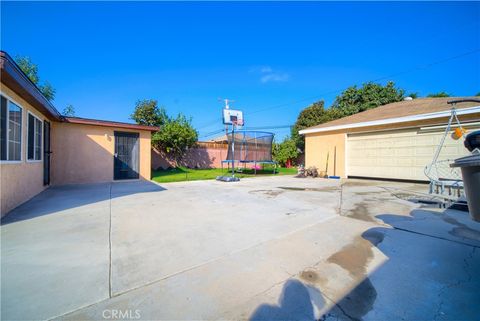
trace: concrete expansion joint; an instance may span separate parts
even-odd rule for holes
[[[343,197],[343,191],[345,182],[342,182],[340,186],[340,187],[339,191],[340,190],[338,210],[338,214],[341,215],[342,215],[342,211]]]
[[[227,257],[229,257],[235,254],[240,253],[267,243],[276,240],[282,239],[288,236],[310,228],[319,224],[322,224],[336,217],[330,217],[325,219],[289,232],[280,236],[274,238],[259,242],[241,249],[235,250],[220,256],[199,264],[192,266],[188,267],[184,269],[154,280],[120,292],[110,294],[110,298],[117,297],[131,292],[163,281],[175,276],[201,267],[218,261]],[[296,275],[283,271],[292,277]],[[285,282],[285,280],[280,282],[280,283]]]
[[[109,190],[109,235],[108,239],[109,241],[109,271],[108,290],[109,294],[108,297],[92,303],[85,306],[78,307],[73,310],[63,313],[61,315],[53,316],[45,321],[49,321],[57,319],[86,308],[93,306],[97,304],[105,301],[114,297],[112,293],[112,237],[111,239],[112,233],[112,183],[110,183]]]
[[[112,298],[112,183],[110,183],[109,192],[109,235],[108,240],[109,238],[109,283],[108,281],[109,287],[108,289],[109,293],[109,298]]]
[[[336,302],[324,293],[321,291],[320,291],[322,295],[336,307],[340,310],[342,314],[350,320],[353,321],[362,321],[348,314],[340,304]],[[329,313],[325,313],[323,317],[319,319],[320,321],[325,320],[328,316],[329,318]]]
[[[454,243],[470,247],[475,248],[480,248],[480,246],[475,245],[463,242],[450,239],[438,236],[428,234],[414,231],[406,229],[388,225],[389,226],[396,230],[400,231],[414,234],[427,237],[438,239]]]
[[[252,296],[252,298],[255,298],[264,294],[268,292],[274,288],[285,283],[294,276],[288,273],[286,273],[290,275],[288,277],[277,282],[273,284],[266,289]]]

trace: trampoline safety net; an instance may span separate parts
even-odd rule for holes
[[[256,131],[240,130],[233,133],[231,132],[227,134],[228,142],[228,152],[226,162],[233,162],[237,161],[247,163],[251,162],[262,163],[267,163],[272,162],[272,145],[274,133]],[[234,142],[234,155],[232,151],[232,145]]]

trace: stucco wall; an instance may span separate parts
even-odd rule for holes
[[[18,162],[1,162],[0,167],[1,178],[0,199],[0,213],[1,217],[17,206],[31,198],[46,188],[43,184],[43,161],[26,161],[27,137],[27,116],[29,111],[43,121],[46,117],[10,89],[2,84],[1,89],[2,94],[11,100],[22,108],[22,160]]]
[[[52,130],[52,183],[56,185],[77,183],[85,183],[108,182],[113,180],[113,164],[114,144],[115,140],[114,135],[114,131],[130,132],[137,132],[140,136],[140,161],[139,159],[140,178],[150,180],[151,176],[151,133],[147,131],[89,125],[66,123],[54,123]]]
[[[345,177],[345,146],[346,134],[343,133],[326,135],[322,133],[317,134],[307,134],[305,138],[305,167],[315,166],[320,171],[326,171],[327,157],[328,155],[328,168],[327,175],[336,175],[341,177]]]
[[[378,126],[373,126],[366,128],[351,128],[353,129],[307,134],[305,136],[305,163],[306,167],[315,166],[321,171],[325,171],[327,154],[329,151],[328,175],[333,175],[333,162],[334,148],[336,145],[336,175],[343,177],[346,175],[346,158],[348,153],[346,149],[347,143],[347,130],[349,135],[363,133],[372,133],[372,135],[386,133],[388,129],[394,132],[399,132],[411,130],[416,131],[423,127],[442,125],[446,125],[449,118],[441,118],[439,119],[431,119],[420,122],[419,121],[397,124],[390,124]],[[469,115],[463,115],[458,117],[460,121],[468,128],[467,122],[479,121],[479,114],[471,114]],[[426,163],[422,162],[422,169]],[[407,176],[406,179],[415,179]],[[427,158],[432,159],[433,154]],[[398,128],[400,124],[403,128]],[[367,177],[372,175],[363,175]],[[417,156],[417,161],[420,159]],[[384,177],[382,175],[377,177]]]

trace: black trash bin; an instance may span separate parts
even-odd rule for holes
[[[480,149],[480,130],[476,131],[475,131],[467,135],[464,142],[464,146],[471,152],[473,152],[473,150],[477,148]]]
[[[480,154],[475,153],[471,155],[456,159],[450,167],[461,167],[462,176],[470,214],[472,219],[480,222]],[[465,140],[465,147],[470,151],[480,147],[480,131],[476,131],[468,135]]]

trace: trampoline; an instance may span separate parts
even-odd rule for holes
[[[238,130],[227,134],[228,146],[228,151],[226,160],[222,161],[222,170],[224,162],[230,165],[231,163],[233,168],[236,162],[239,164],[243,164],[245,168],[248,163],[253,164],[255,173],[256,174],[257,169],[256,164],[274,164],[274,174],[276,171],[276,163],[272,158],[272,145],[274,134],[269,132],[245,130]]]

